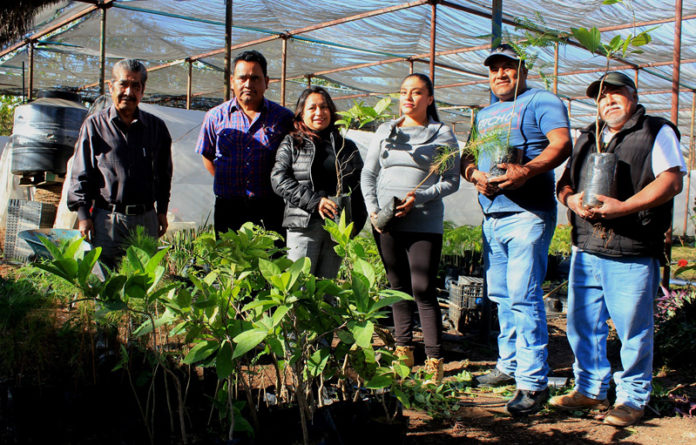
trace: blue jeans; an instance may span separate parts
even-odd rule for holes
[[[607,358],[606,344],[609,331],[607,320],[612,319],[621,343],[620,357],[623,369],[614,373],[617,394],[616,405],[624,404],[636,409],[641,409],[648,403],[651,390],[653,347],[653,301],[656,296],[660,279],[658,259],[648,257],[629,257],[615,258],[589,253],[573,247],[570,276],[567,337],[576,357],[574,367],[576,389],[585,395],[597,399],[606,399],[612,369]]]
[[[498,305],[499,328],[497,369],[515,378],[518,389],[538,391],[546,388],[548,371],[547,356],[548,334],[542,286],[545,277],[548,259],[548,250],[555,228],[556,210],[547,212],[521,212],[486,216],[483,223],[484,261],[489,299]]]
[[[288,251],[287,257],[294,262],[303,257],[308,257],[311,262],[311,267],[310,272],[317,277],[333,279],[337,276],[342,260],[335,252],[334,247],[336,244],[331,238],[330,234],[323,228],[324,224],[324,220],[312,218],[307,228],[288,229],[286,240]]]

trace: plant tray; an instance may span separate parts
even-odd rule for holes
[[[18,237],[19,233],[26,230],[45,228],[49,228],[53,226],[56,214],[56,206],[52,204],[18,199],[12,199],[8,201],[7,220],[7,225],[5,235],[4,258],[25,261],[29,259],[33,254],[33,250],[26,241]]]

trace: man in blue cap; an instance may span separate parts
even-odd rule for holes
[[[582,130],[563,175],[558,184],[558,200],[569,208],[573,244],[569,288],[567,337],[576,357],[574,366],[575,388],[570,394],[554,397],[549,403],[556,408],[573,411],[608,408],[607,394],[611,377],[611,366],[607,358],[606,344],[609,331],[607,321],[611,317],[621,344],[621,370],[614,373],[616,400],[613,408],[604,416],[604,423],[616,426],[627,426],[640,421],[651,392],[653,345],[653,303],[660,282],[659,265],[664,258],[664,234],[672,224],[672,198],[681,191],[685,165],[680,149],[678,129],[672,123],[662,118],[647,115],[644,107],[638,104],[637,87],[629,77],[619,72],[613,72],[590,84],[586,92],[588,96],[596,100],[601,121]],[[586,161],[589,154],[598,151],[615,154],[617,159],[612,196],[596,196],[602,205],[590,207],[585,203],[580,178],[589,167]],[[596,130],[600,132],[601,151],[596,149]]]
[[[483,64],[489,68],[489,81],[492,92],[500,100],[479,111],[474,125],[479,135],[499,134],[499,143],[512,146],[520,156],[518,162],[499,163],[492,158],[490,149],[484,146],[476,163],[462,161],[462,176],[476,186],[483,214],[484,260],[489,299],[498,305],[499,328],[497,365],[493,371],[476,379],[480,385],[516,384],[518,390],[505,407],[511,415],[518,416],[533,414],[541,409],[548,398],[547,377],[548,373],[547,356],[548,335],[542,288],[547,266],[548,250],[556,223],[556,206],[553,169],[567,158],[571,149],[568,115],[565,106],[556,96],[542,89],[530,88],[526,85],[527,69],[523,61],[510,45],[501,45],[491,51]],[[491,173],[493,166],[502,169],[503,173]]]

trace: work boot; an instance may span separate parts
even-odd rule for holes
[[[630,407],[626,405],[620,404],[611,409],[604,419],[604,423],[614,426],[621,427],[632,425],[638,422],[642,417],[644,413],[644,409],[638,409]]]
[[[600,400],[591,398],[584,395],[576,390],[574,390],[568,394],[552,397],[548,403],[553,407],[562,410],[568,410],[568,411],[589,409],[592,410],[604,410],[609,408],[609,404],[607,399]]]
[[[436,385],[441,383],[444,375],[444,358],[427,358],[424,365],[424,369],[425,373],[431,375],[431,378],[424,383],[428,384],[436,384]]]
[[[530,415],[536,413],[542,409],[549,396],[549,391],[547,387],[545,389],[538,391],[525,390],[519,389],[515,392],[514,396],[506,405],[506,409],[510,415],[517,417]]]
[[[395,354],[400,361],[406,366],[412,368],[414,364],[414,346],[396,346]]]
[[[506,374],[501,371],[496,367],[490,372],[486,374],[476,377],[476,381],[478,385],[483,386],[494,386],[507,385],[515,382],[515,378]]]

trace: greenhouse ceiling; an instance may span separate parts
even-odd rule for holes
[[[541,35],[559,37],[527,49],[533,63],[528,84],[555,91],[569,105],[573,128],[585,126],[594,119],[593,101],[585,96],[585,88],[604,71],[607,59],[582,48],[571,34],[571,28],[598,28],[605,44],[615,37],[648,31],[653,40],[641,50],[610,61],[609,70],[620,70],[637,79],[641,101],[651,113],[669,118],[676,109],[685,150],[691,138],[693,100],[696,96],[696,2],[683,1],[639,0],[603,4],[602,0],[557,1],[553,0],[420,0],[408,2],[401,0],[316,0],[310,1],[233,0],[232,4],[231,57],[247,48],[260,50],[268,59],[271,84],[267,97],[290,106],[309,82],[329,84],[340,109],[348,108],[354,99],[370,103],[398,91],[400,80],[411,71],[433,73],[442,117],[463,138],[468,132],[472,110],[489,104],[490,97],[484,60],[492,41],[492,15],[502,9],[502,40],[521,43]],[[202,107],[221,102],[225,96],[226,5],[224,0],[97,0],[59,2],[38,12],[32,30],[20,41],[8,44],[0,50],[0,94],[25,95],[30,82],[34,91],[59,87],[78,90],[89,100],[100,93],[100,59],[103,51],[108,81],[110,67],[118,58],[133,57],[143,60],[150,71],[145,101],[172,105]],[[673,95],[673,73],[679,72],[679,93]],[[675,59],[675,39],[680,34],[680,55]]]

